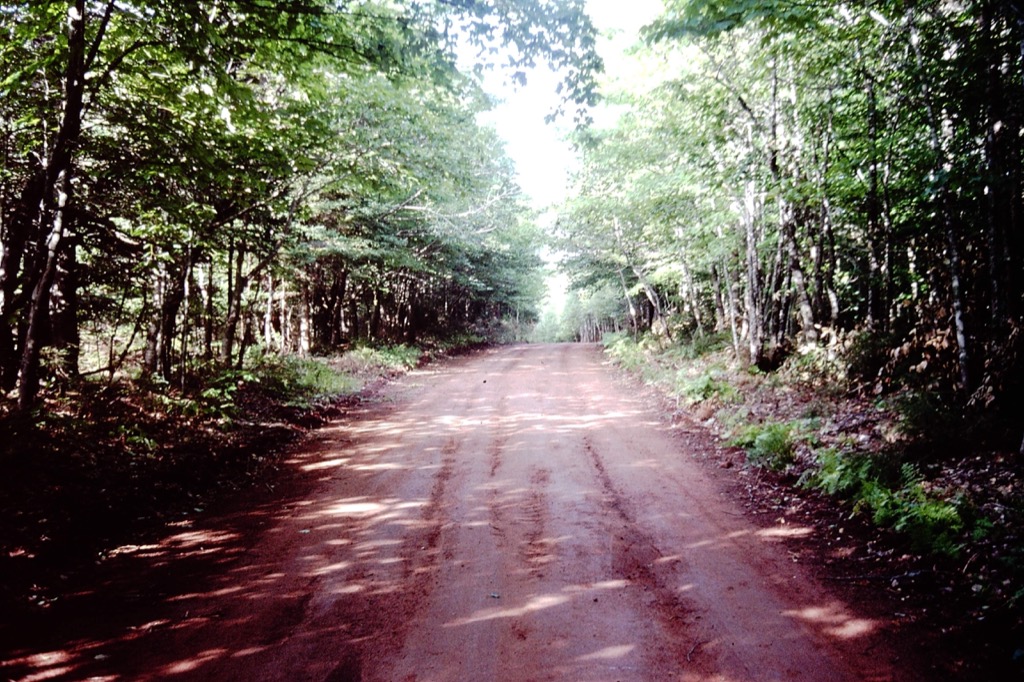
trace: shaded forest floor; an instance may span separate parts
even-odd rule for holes
[[[166,386],[145,386],[135,381],[80,381],[46,393],[44,404],[31,419],[19,419],[8,414],[0,415],[0,611],[13,616],[49,608],[94,566],[116,556],[120,549],[145,543],[222,506],[231,496],[257,489],[273,495],[285,448],[356,404],[392,378],[428,358],[404,346],[390,353],[356,352],[324,362],[297,360],[252,371],[222,373],[184,391]]]
[[[666,416],[686,426],[708,428],[727,448],[728,455],[711,464],[730,471],[736,496],[763,526],[792,524],[815,527],[815,535],[791,541],[794,561],[816,563],[822,579],[853,599],[871,600],[923,647],[925,660],[937,661],[945,679],[1020,679],[1024,672],[1024,458],[1015,451],[972,442],[973,427],[938,405],[906,390],[884,396],[848,391],[798,359],[767,375],[739,367],[727,351],[696,354],[631,346],[609,349],[616,361],[662,394]]]

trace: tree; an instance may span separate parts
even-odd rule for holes
[[[611,276],[612,236],[597,226],[628,214],[632,226],[617,253],[641,253],[648,269],[677,262],[679,292],[669,305],[715,316],[718,328],[730,329],[737,352],[768,369],[795,345],[815,343],[823,327],[875,336],[888,351],[866,364],[875,382],[897,376],[959,394],[962,401],[989,401],[1021,384],[1021,365],[993,360],[1018,355],[1005,335],[1020,326],[1021,280],[1019,220],[1022,197],[1020,135],[1021,26],[1018,3],[876,3],[863,7],[826,3],[683,0],[667,3],[665,13],[644,32],[651,49],[674,69],[654,92],[634,91],[626,100],[631,111],[612,129],[590,136],[600,144],[587,152],[577,198],[564,224],[580,238],[568,244],[578,281]]]
[[[365,279],[351,279],[351,263],[334,270],[372,307],[370,329],[395,324],[384,308],[405,306],[408,334],[416,327],[408,311],[425,303],[412,282],[439,263],[465,276],[432,269],[431,281],[462,282],[462,291],[511,303],[533,256],[502,257],[498,280],[481,286],[477,277],[511,242],[476,238],[498,227],[480,228],[480,220],[507,221],[514,212],[513,188],[469,120],[482,99],[452,66],[455,42],[465,38],[485,51],[503,44],[513,78],[536,58],[566,67],[565,106],[583,106],[593,97],[593,31],[577,0],[516,2],[338,3],[317,0],[271,4],[249,0],[201,3],[56,1],[6,4],[0,11],[5,40],[0,50],[4,159],[0,180],[3,250],[0,266],[0,379],[7,390],[17,386],[21,410],[33,406],[39,386],[40,349],[52,343],[63,347],[67,370],[77,371],[80,302],[125,311],[128,299],[146,330],[145,370],[166,379],[179,370],[182,381],[193,349],[209,361],[218,342],[221,364],[239,362],[252,338],[252,307],[261,287],[300,291],[309,309],[307,274],[282,265],[312,227],[319,207],[334,202],[332,222],[359,227],[351,234],[375,256],[357,265]],[[124,280],[102,264],[107,248],[133,266]],[[440,138],[452,129],[481,142],[465,147]],[[488,306],[471,304],[464,314],[472,318]],[[393,280],[409,276],[408,283],[395,289]]]

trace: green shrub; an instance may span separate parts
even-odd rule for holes
[[[236,410],[235,400],[238,389],[247,383],[259,383],[259,378],[253,370],[221,370],[200,392],[197,401],[200,415],[226,420],[230,420],[235,416]]]
[[[876,457],[853,453],[842,453],[834,449],[824,449],[817,452],[817,468],[803,477],[803,485],[817,488],[830,495],[842,497],[852,503],[854,513],[867,513],[876,525],[889,528],[906,536],[916,551],[955,556],[962,550],[962,539],[969,525],[965,501],[957,495],[949,499],[928,492],[918,468],[910,464],[902,464],[894,476],[891,465]],[[979,520],[973,526],[979,532],[985,533],[986,522]]]
[[[905,465],[903,484],[895,490],[873,480],[865,481],[854,508],[854,512],[867,511],[876,525],[888,527],[907,536],[916,551],[955,556],[962,550],[961,538],[965,527],[965,521],[961,513],[959,499],[943,499],[928,494],[915,468]]]
[[[747,452],[748,461],[757,466],[761,466],[776,471],[780,471],[796,461],[796,444],[804,444],[813,448],[819,443],[818,434],[821,424],[818,418],[792,420],[788,422],[747,425],[733,428],[734,435],[730,441],[731,445],[744,448]]]
[[[643,348],[626,332],[604,334],[602,341],[606,351],[618,365],[629,371],[636,371],[642,369],[648,362],[648,358]]]
[[[750,425],[742,429],[740,433],[730,441],[730,445],[745,448],[749,462],[756,466],[767,468],[774,471],[780,471],[794,462],[796,453],[792,425],[784,423],[771,423],[767,424]]]
[[[408,370],[416,366],[420,359],[422,354],[418,348],[403,345],[376,348],[364,346],[348,351],[332,363],[343,372],[357,374],[369,374]]]
[[[290,385],[299,397],[310,397],[315,398],[339,395],[353,392],[359,388],[360,383],[358,379],[334,368],[322,361],[314,359],[291,358],[286,363],[291,373],[290,378]]]
[[[863,482],[871,477],[872,467],[871,457],[864,455],[842,453],[834,448],[826,448],[816,451],[817,467],[806,472],[800,481],[803,485],[820,489],[829,495],[847,497],[852,495],[861,488]]]
[[[701,335],[694,335],[682,338],[667,352],[671,357],[686,360],[695,360],[705,356],[722,350],[730,346],[730,338],[728,333],[723,332]]]
[[[113,434],[121,443],[126,453],[133,456],[152,457],[158,447],[157,441],[148,434],[143,426],[136,424],[121,424],[116,427]]]
[[[695,404],[714,398],[724,402],[730,402],[738,399],[740,394],[732,385],[720,378],[721,374],[713,371],[694,377],[690,377],[685,370],[681,370],[676,373],[675,393],[683,398],[685,404]]]
[[[225,419],[232,418],[237,390],[246,384],[260,384],[263,390],[285,405],[291,407],[306,408],[331,397],[353,393],[361,389],[366,381],[376,377],[404,371],[417,366],[423,353],[417,348],[403,344],[376,348],[362,346],[346,352],[337,358],[315,358],[261,353],[251,358],[251,369],[243,371],[233,370],[222,371],[200,391],[195,401],[200,413]]]
[[[261,383],[283,403],[293,407],[308,407],[318,400],[331,396],[341,395],[353,392],[360,388],[361,382],[351,373],[337,369],[318,359],[283,356],[285,357],[267,357],[254,372],[253,381]]]
[[[447,336],[443,339],[436,339],[426,344],[433,350],[443,352],[460,350],[474,347],[485,343],[489,340],[482,335],[471,332],[463,332]]]

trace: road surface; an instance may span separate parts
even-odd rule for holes
[[[240,538],[237,520],[184,527],[158,545],[125,549],[167,563],[189,556],[211,556],[218,571],[160,593],[161,604],[141,607],[119,636],[79,640],[20,661],[27,679],[412,681],[669,680],[739,682],[770,680],[901,680],[878,623],[861,616],[811,578],[786,550],[784,540],[813,530],[787,525],[764,529],[750,523],[700,460],[714,454],[707,435],[664,425],[643,391],[618,378],[595,346],[533,345],[491,350],[413,373],[389,389],[389,398],[364,407],[329,427],[291,456],[291,464],[316,483],[303,495],[258,511],[260,530]]]

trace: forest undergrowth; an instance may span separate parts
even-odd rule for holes
[[[48,607],[60,598],[81,568],[101,563],[123,544],[138,542],[206,512],[236,491],[262,487],[272,491],[286,446],[359,401],[384,382],[451,348],[426,351],[408,345],[380,348],[358,347],[332,357],[306,358],[270,355],[250,358],[245,370],[217,370],[190,378],[186,385],[152,384],[126,377],[81,379],[49,387],[39,408],[32,415],[2,414],[0,420],[0,607],[14,613]]]
[[[605,336],[606,351],[616,363],[658,390],[677,421],[697,423],[713,432],[731,454],[718,465],[734,471],[747,509],[765,523],[801,523],[815,527],[814,537],[805,541],[824,568],[825,579],[847,588],[866,588],[887,600],[889,617],[923,637],[933,638],[946,673],[965,680],[994,671],[1024,670],[1024,456],[978,436],[978,430],[999,430],[1001,426],[985,418],[960,415],[937,395],[909,388],[881,391],[849,381],[849,355],[823,346],[792,354],[778,370],[767,373],[737,362],[726,337],[710,336],[672,344],[650,336],[637,341],[627,334]]]

